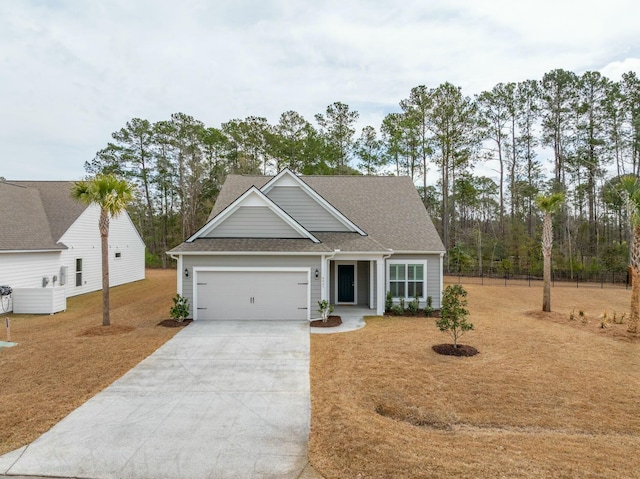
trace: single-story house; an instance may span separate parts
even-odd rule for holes
[[[412,300],[417,294],[422,307],[430,295],[434,308],[439,308],[442,294],[442,262],[445,248],[410,178],[405,177],[351,176],[298,176],[287,169],[272,177],[228,175],[206,224],[183,243],[168,252],[178,263],[177,291],[188,299],[193,320],[240,319],[273,319],[310,320],[318,317],[318,301],[326,300],[335,305],[356,305],[369,308],[376,314],[383,314],[387,292],[391,292],[395,302]]]
[[[0,285],[12,287],[12,295],[0,295],[0,313],[12,310],[17,313],[53,313],[66,309],[66,298],[102,289],[101,244],[98,222],[100,211],[99,206],[82,204],[71,197],[71,189],[75,183],[67,181],[0,181]],[[145,279],[145,246],[130,218],[126,212],[110,221],[109,244],[110,286]]]

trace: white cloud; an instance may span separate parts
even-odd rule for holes
[[[488,0],[337,1],[292,2],[284,0],[222,2],[205,0],[176,2],[148,0],[88,2],[80,0],[0,2],[0,66],[0,176],[25,179],[78,178],[84,174],[83,165],[133,116],[155,121],[168,118],[171,113],[183,111],[214,127],[230,119],[260,114],[275,122],[282,111],[294,109],[310,120],[334,101],[343,101],[361,112],[360,128],[366,124],[378,126],[383,116],[420,83],[432,87],[446,81],[462,86],[465,94],[472,95],[499,82],[538,78],[555,67],[575,71],[598,70],[615,80],[626,70],[640,71],[640,48],[636,25],[640,6],[628,0],[611,0],[607,5],[562,1],[512,2]]]

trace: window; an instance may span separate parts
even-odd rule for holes
[[[83,274],[82,267],[82,258],[77,258],[76,261],[76,273],[75,271],[76,279],[76,287],[78,287],[82,286],[83,282],[82,275]]]
[[[115,254],[115,258],[121,258],[121,252],[116,252]]]
[[[416,295],[420,298],[425,298],[426,261],[420,260],[390,260],[387,264],[388,289],[394,298],[402,298],[413,299]]]

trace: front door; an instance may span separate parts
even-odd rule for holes
[[[352,264],[337,264],[337,303],[355,303],[355,266]]]

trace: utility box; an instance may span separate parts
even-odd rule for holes
[[[41,288],[13,288],[13,312],[17,314],[52,314],[66,310],[66,301],[65,288],[61,286],[57,287]]]

